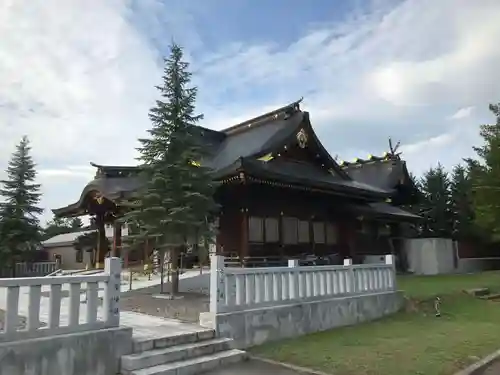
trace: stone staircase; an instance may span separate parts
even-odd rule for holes
[[[215,338],[215,330],[204,330],[197,332],[182,333],[178,335],[147,339],[134,340],[133,354],[121,356],[121,375],[193,375],[202,373],[216,368],[247,359],[246,352],[232,348],[232,339],[222,338]]]

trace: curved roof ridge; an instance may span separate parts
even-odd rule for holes
[[[250,127],[264,124],[271,120],[277,119],[281,116],[290,115],[299,111],[300,111],[300,104],[303,99],[303,97],[298,100],[288,104],[284,106],[274,110],[255,117],[227,128],[219,131],[227,135],[230,135],[241,132]]]

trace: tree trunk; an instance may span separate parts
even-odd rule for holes
[[[165,251],[166,250],[162,249],[159,251],[160,261],[160,284],[160,294],[163,294],[164,292],[164,267]]]
[[[171,251],[172,251],[171,262],[172,267],[171,274],[171,294],[174,295],[178,293],[179,291],[179,258],[180,250],[179,246],[174,246]]]

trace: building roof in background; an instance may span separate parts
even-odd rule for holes
[[[84,230],[86,231],[81,231],[61,234],[57,235],[42,242],[42,246],[46,247],[71,246],[74,242],[79,236],[91,233],[97,230]],[[105,229],[106,233],[106,237],[110,239],[113,238],[113,227],[107,225]],[[122,237],[126,237],[128,234],[128,228],[124,227],[122,230]]]

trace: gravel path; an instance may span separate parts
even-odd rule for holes
[[[18,321],[17,330],[22,330],[26,328],[26,317],[22,316],[18,316]],[[0,309],[0,331],[1,333],[4,329],[5,319],[5,310]],[[40,326],[43,327],[46,325],[45,323],[41,322],[40,321]]]
[[[198,293],[179,293],[178,297],[172,300],[153,297],[160,294],[160,285],[123,293],[120,301],[120,308],[125,311],[131,311],[161,317],[171,318],[193,323],[198,323],[199,319],[199,313],[209,311],[209,296]],[[163,289],[168,292],[171,288],[167,283]]]

